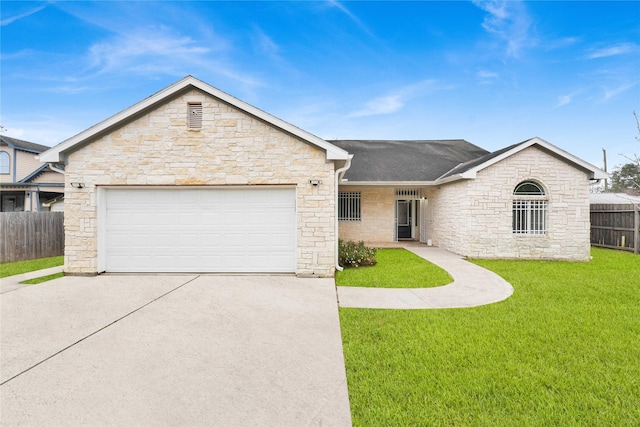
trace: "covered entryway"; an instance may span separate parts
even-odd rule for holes
[[[99,194],[99,270],[109,272],[167,272],[292,273],[296,271],[296,188],[291,186],[265,186],[261,187],[243,187],[151,188],[147,187],[103,188]]]

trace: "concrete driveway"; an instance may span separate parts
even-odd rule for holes
[[[302,426],[325,425],[346,426],[351,424],[334,279],[304,279],[285,276],[198,276],[194,275],[128,276],[105,275],[92,278],[66,277],[38,285],[25,287],[0,295],[1,331],[0,388],[1,398],[0,425],[149,425]]]

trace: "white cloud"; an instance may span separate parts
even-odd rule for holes
[[[640,80],[634,82],[621,84],[611,89],[606,89],[604,95],[604,100],[606,101],[631,89],[638,85],[640,82]]]
[[[400,95],[389,95],[376,98],[366,103],[364,108],[349,115],[352,117],[362,117],[374,115],[381,115],[393,113],[401,109],[404,105],[404,101]]]
[[[418,98],[436,90],[450,89],[446,86],[438,86],[439,83],[434,79],[419,81],[418,83],[402,87],[386,95],[377,97],[365,103],[363,108],[348,115],[348,117],[363,117],[377,115],[385,115],[394,113],[400,110],[404,107],[405,103],[412,99]]]
[[[13,16],[0,20],[0,27],[8,25],[18,20],[29,16],[33,14],[38,12],[43,9],[47,6],[46,2],[45,4],[32,8],[24,12],[17,15]]]
[[[280,47],[274,42],[272,38],[267,35],[260,29],[256,29],[256,34],[257,44],[260,50],[261,51],[271,57],[275,57],[279,58]]]
[[[570,103],[572,99],[572,97],[573,96],[569,95],[558,96],[558,101],[556,105],[556,107],[560,107],[562,106]]]
[[[217,46],[207,45],[190,37],[179,35],[164,27],[149,27],[151,28],[135,29],[131,32],[118,34],[110,39],[93,44],[88,51],[86,73],[111,74],[133,73],[146,75],[161,74],[181,77],[187,74],[192,74],[194,70],[203,70],[220,75],[248,86],[256,86],[260,83],[248,74],[238,72],[220,55],[216,55]]]
[[[570,93],[564,95],[558,96],[557,101],[555,107],[558,108],[568,104],[572,102],[575,97],[585,91],[582,89],[578,89]]]
[[[483,21],[482,26],[487,32],[497,37],[506,43],[506,50],[507,56],[517,57],[524,48],[534,45],[535,41],[530,34],[531,20],[522,2],[518,1],[498,0],[473,0],[473,4],[480,8],[488,14]]]
[[[549,40],[545,41],[543,47],[547,50],[551,50],[560,49],[572,46],[579,42],[581,40],[577,37],[566,37],[553,40]]]
[[[498,73],[491,71],[482,69],[477,72],[476,75],[480,81],[480,84],[490,84],[496,82],[499,78],[500,77]]]
[[[361,20],[342,4],[336,0],[328,0],[329,5],[338,9],[348,16],[352,21],[366,33],[371,37],[375,38],[374,34],[370,30]]]
[[[99,69],[103,71],[112,71],[116,69],[128,68],[139,63],[143,58],[145,62],[150,60],[157,61],[165,61],[169,60],[174,63],[191,62],[199,59],[210,50],[206,47],[200,46],[193,40],[188,37],[172,35],[163,29],[151,29],[120,35],[114,39],[94,44],[89,49],[90,67]]]
[[[593,50],[587,55],[587,59],[594,59],[614,56],[628,54],[633,53],[638,51],[638,45],[631,43],[624,43],[616,45],[607,47]]]

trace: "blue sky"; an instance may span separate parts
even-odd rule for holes
[[[189,74],[314,134],[327,139],[464,139],[492,151],[536,135],[601,167],[602,148],[607,148],[610,166],[626,162],[618,153],[640,153],[632,110],[640,111],[640,2],[464,1],[363,2],[359,1],[164,2],[19,2],[1,1],[1,121],[8,135],[51,146],[122,110]]]

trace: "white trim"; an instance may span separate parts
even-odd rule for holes
[[[395,187],[424,187],[435,186],[440,184],[440,182],[432,181],[346,181],[344,180],[339,183],[339,185],[344,186],[372,186]]]
[[[96,186],[96,190],[97,236],[96,246],[97,252],[97,274],[103,273],[106,269],[106,217],[107,213],[106,198],[106,191],[113,187],[105,186]],[[127,188],[123,186],[122,188]]]
[[[348,160],[348,152],[320,138],[263,111],[189,75],[181,80],[161,90],[155,94],[66,140],[39,155],[38,159],[42,162],[59,162],[63,160],[63,153],[70,150],[89,139],[119,124],[123,121],[159,103],[190,86],[200,90],[268,123],[282,130],[300,138],[313,145],[326,151],[326,160]]]
[[[475,179],[478,172],[519,152],[534,145],[538,145],[547,150],[561,157],[565,160],[574,164],[590,172],[589,179],[605,179],[610,177],[609,174],[592,165],[544,140],[538,137],[534,137],[499,155],[461,174],[446,178],[441,181],[442,183],[454,180],[449,178],[470,179]]]

